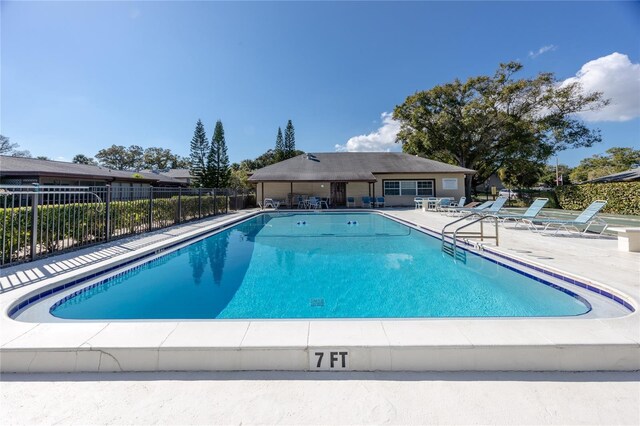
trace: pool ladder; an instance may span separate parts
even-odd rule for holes
[[[481,242],[487,239],[495,239],[497,247],[499,242],[498,225],[498,216],[484,214],[477,212],[471,212],[471,213],[444,226],[441,233],[442,245],[441,251],[451,256],[456,260],[466,263],[466,250],[458,250],[458,237],[466,239],[472,238],[479,238]],[[483,222],[487,219],[493,219],[495,227],[495,235],[485,235]],[[480,231],[460,231],[476,223],[480,223]],[[455,228],[453,231],[446,231],[449,227],[467,219],[472,219],[471,221]]]

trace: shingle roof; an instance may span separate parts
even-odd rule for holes
[[[585,182],[586,183],[596,183],[619,182],[623,182],[636,181],[640,180],[640,166],[639,168],[631,169],[626,171],[613,174],[601,177]]]
[[[53,176],[77,178],[128,181],[159,182],[178,185],[184,184],[166,175],[144,172],[112,170],[102,166],[86,165],[59,161],[45,160],[30,158],[4,156],[0,156],[0,176]],[[142,178],[134,177],[136,173],[142,176]]]
[[[322,153],[301,155],[263,168],[255,171],[249,180],[254,182],[267,181],[364,181],[371,182],[376,181],[374,174],[387,173],[454,173],[475,174],[474,170],[464,168],[403,153],[355,152],[340,152],[338,153]]]
[[[172,169],[165,171],[161,172],[161,174],[174,178],[190,178],[192,177],[189,169]]]

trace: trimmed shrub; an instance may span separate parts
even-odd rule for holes
[[[626,215],[640,215],[640,182],[615,182],[613,183],[605,183],[574,185],[564,186],[556,188],[556,193],[558,201],[562,209],[573,210],[582,210],[596,200],[606,200],[607,204],[602,212]]]

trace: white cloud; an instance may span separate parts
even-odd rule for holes
[[[557,46],[556,46],[552,44],[551,45],[547,45],[540,48],[536,51],[529,51],[529,52],[528,56],[533,59],[534,59],[539,56],[550,51],[553,51],[557,49]]]
[[[569,78],[562,82],[563,85],[574,82],[578,82],[586,92],[598,91],[603,93],[604,98],[610,99],[610,104],[599,111],[587,112],[579,114],[585,121],[627,121],[640,116],[640,64],[633,64],[627,55],[616,52],[586,63],[581,68],[574,77]]]
[[[382,126],[375,131],[368,134],[351,137],[344,145],[336,144],[335,150],[341,152],[362,152],[399,151],[402,145],[396,143],[396,136],[400,128],[400,122],[393,119],[391,113],[383,112],[381,115]]]

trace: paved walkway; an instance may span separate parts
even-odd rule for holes
[[[4,375],[1,387],[2,402],[0,413],[0,424],[328,424],[468,424],[571,425],[580,424],[603,425],[640,425],[640,375],[636,373],[330,373],[303,373],[239,372],[235,373],[161,373],[29,375]]]

